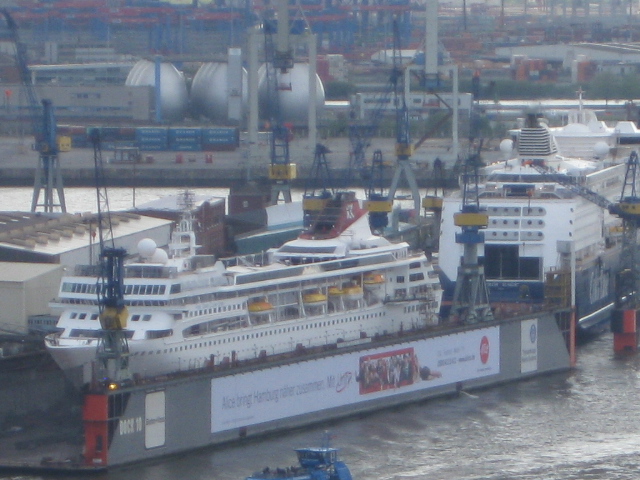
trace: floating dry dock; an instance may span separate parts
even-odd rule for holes
[[[72,418],[0,438],[0,469],[37,472],[66,471],[88,472],[166,456],[210,445],[221,444],[255,436],[421,400],[570,369],[574,365],[575,331],[569,311],[546,311],[473,325],[444,325],[418,331],[405,331],[388,337],[366,338],[347,344],[333,344],[315,349],[300,348],[288,355],[262,357],[241,364],[230,361],[213,369],[181,372],[161,378],[130,381],[130,385],[97,384],[88,386],[81,396],[82,406]]]

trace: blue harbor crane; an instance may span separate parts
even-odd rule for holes
[[[290,182],[297,177],[295,164],[291,163],[289,143],[291,138],[291,130],[283,123],[280,101],[280,90],[290,89],[291,85],[284,80],[294,65],[293,51],[290,42],[290,34],[288,1],[282,0],[278,2],[277,15],[277,21],[273,19],[265,19],[263,23],[263,31],[265,38],[265,59],[267,94],[267,113],[270,125],[270,163],[268,177],[272,181],[271,198],[271,204],[277,204],[281,196],[286,203],[291,203],[291,189]]]
[[[456,234],[456,242],[463,245],[463,258],[458,270],[450,317],[455,323],[470,324],[493,320],[494,318],[489,302],[488,290],[483,266],[478,263],[478,246],[484,242],[484,234],[480,230],[488,227],[488,215],[485,210],[480,207],[478,195],[478,172],[480,165],[480,155],[473,155],[468,157],[464,165],[463,178],[463,195],[461,211],[454,215],[454,224],[462,229],[461,233]]]
[[[40,208],[49,213],[59,210],[66,213],[66,206],[58,155],[59,151],[57,141],[56,123],[53,106],[50,100],[44,99],[39,103],[28,65],[26,45],[20,39],[18,27],[10,13],[7,9],[0,9],[8,28],[9,37],[16,47],[16,61],[22,85],[26,93],[28,113],[35,142],[34,146],[39,155],[34,184],[31,211],[35,212]],[[54,197],[54,191],[57,196],[57,201]]]
[[[615,291],[616,303],[612,318],[611,329],[614,334],[614,352],[619,353],[638,352],[638,320],[640,308],[640,249],[638,245],[638,233],[640,226],[640,198],[637,193],[638,157],[637,152],[633,150],[628,159],[620,201],[609,206],[609,211],[622,219],[622,250],[621,254],[624,264],[616,276],[616,287]]]
[[[127,254],[126,249],[114,247],[113,227],[108,199],[101,148],[100,129],[93,129],[90,133],[90,139],[93,144],[95,181],[97,200],[97,228],[100,251],[100,260],[98,264],[98,280],[97,287],[100,325],[102,329],[102,334],[99,339],[96,356],[98,370],[95,380],[98,386],[114,389],[131,378],[129,370],[129,349],[125,331],[129,315],[124,300],[124,261]]]
[[[309,178],[305,186],[305,191],[303,197],[303,224],[305,229],[312,227],[313,223],[317,221],[319,213],[324,210],[329,199],[335,195],[335,190],[328,161],[326,155],[331,152],[324,144],[317,144]]]
[[[394,56],[393,60],[394,66],[393,83],[393,95],[395,108],[396,122],[396,139],[395,152],[397,161],[393,178],[389,190],[388,197],[389,201],[393,201],[400,182],[403,175],[409,185],[414,203],[415,212],[419,213],[421,204],[420,201],[420,196],[414,173],[409,160],[415,148],[411,140],[409,114],[406,98],[404,85],[405,77],[405,71],[402,67],[400,59],[400,53],[401,49],[399,27],[397,19],[394,19],[393,25],[394,31]]]

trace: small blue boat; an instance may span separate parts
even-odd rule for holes
[[[322,447],[308,448],[301,448],[295,449],[298,458],[299,466],[272,469],[268,467],[246,478],[246,480],[353,480],[350,471],[346,464],[338,459],[338,453],[339,449],[330,447],[328,441],[329,437],[327,435]]]

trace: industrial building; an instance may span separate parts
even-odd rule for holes
[[[571,43],[563,44],[500,47],[495,50],[497,58],[511,63],[515,80],[552,80],[560,73],[570,71],[572,84],[590,80],[593,75],[600,72],[605,72],[617,75],[627,75],[640,73],[640,45],[631,43]]]
[[[95,214],[53,214],[10,212],[0,213],[0,262],[27,262],[60,264],[71,269],[78,264],[97,263],[99,252],[99,240],[96,229],[97,219]],[[159,245],[168,245],[173,222],[169,220],[147,217],[132,213],[121,212],[112,215],[113,237],[116,245],[132,253],[136,251],[137,243],[144,238],[151,238]]]
[[[0,217],[0,301],[3,307],[0,311],[0,330],[25,333],[30,320],[53,322],[55,318],[49,317],[49,303],[57,294],[61,278],[65,272],[72,272],[76,265],[96,263],[99,255],[98,237],[96,233],[96,216],[92,214],[50,214],[14,212],[1,212]],[[136,251],[137,243],[144,238],[152,238],[159,246],[167,245],[173,221],[128,213],[112,214],[113,236],[116,245],[124,248],[133,255]]]
[[[18,262],[0,262],[0,303],[2,307],[0,311],[0,332],[9,333],[26,333],[28,317],[43,315],[49,312],[49,302],[57,296],[60,281],[64,271],[64,266],[57,264],[29,263]]]
[[[226,252],[225,229],[225,217],[226,203],[224,198],[214,197],[203,195],[192,195],[190,199],[192,211],[195,220],[195,235],[199,254],[209,254],[221,256]],[[183,204],[184,195],[169,195],[136,207],[135,211],[142,215],[170,220],[174,222],[179,221],[184,208]]]

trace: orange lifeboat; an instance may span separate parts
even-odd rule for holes
[[[326,302],[327,298],[327,296],[321,293],[317,292],[313,293],[303,294],[303,303],[309,305],[320,304]]]
[[[251,314],[262,315],[271,313],[274,309],[273,305],[266,301],[255,301],[248,304],[248,309]]]
[[[336,286],[331,286],[330,288],[329,286],[328,292],[329,296],[340,296],[344,294],[344,290]]]
[[[384,277],[382,274],[378,273],[373,273],[365,275],[363,281],[365,285],[376,285],[384,283]]]
[[[349,300],[359,300],[363,298],[363,288],[357,285],[355,286],[351,286],[347,287],[342,290],[344,297]]]

